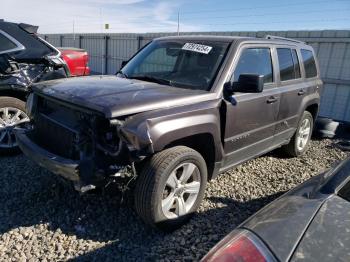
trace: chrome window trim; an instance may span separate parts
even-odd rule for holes
[[[19,51],[25,50],[26,49],[21,43],[11,36],[2,30],[0,30],[0,34],[1,34],[7,38],[9,40],[14,43],[17,47],[15,48],[3,51],[0,51],[0,55],[2,54],[14,52]]]

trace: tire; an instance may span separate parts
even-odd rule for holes
[[[198,208],[203,198],[207,181],[207,167],[204,159],[198,152],[190,148],[183,146],[176,146],[157,153],[147,161],[136,182],[135,193],[135,208],[138,214],[143,220],[147,224],[165,231],[172,231],[187,222]],[[192,174],[188,180],[185,179],[186,174]],[[191,191],[199,193],[186,193],[192,187]],[[184,184],[178,184],[182,179]]]
[[[0,128],[3,128],[5,126],[4,122],[5,116],[5,109],[7,108],[8,109],[7,113],[10,117],[14,117],[16,111],[22,113],[15,119],[22,120],[26,117],[27,118],[25,106],[25,102],[16,98],[10,97],[0,97]],[[7,155],[20,153],[20,151],[15,140],[14,136],[13,136],[11,131],[8,131],[8,134],[10,134],[10,138],[7,134],[4,133],[7,131],[4,131],[0,132],[0,154],[4,154]],[[9,144],[8,142],[9,140],[14,142]],[[11,125],[9,124],[6,123],[6,126],[7,126]]]
[[[283,150],[288,156],[295,157],[299,156],[304,153],[307,149],[310,142],[311,136],[313,131],[314,123],[313,117],[311,113],[305,110],[299,122],[298,127],[295,133],[288,144],[282,147]],[[306,133],[304,133],[305,142],[303,142],[301,147],[300,141],[301,133],[305,130],[303,126],[306,121],[309,123],[309,127],[310,129],[306,138]]]

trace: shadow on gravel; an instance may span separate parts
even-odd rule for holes
[[[0,203],[0,235],[18,227],[34,227],[39,224],[49,224],[49,230],[55,231],[60,230],[65,236],[75,236],[79,240],[83,241],[82,246],[86,245],[89,240],[103,242],[102,247],[73,259],[77,261],[138,260],[154,260],[166,257],[180,257],[184,260],[198,260],[218,241],[249,216],[280,195],[282,192],[275,195],[243,202],[228,198],[212,197],[206,198],[200,212],[195,215],[188,224],[170,234],[166,234],[149,228],[142,223],[133,210],[132,205],[132,198],[130,193],[125,196],[125,202],[121,204],[122,193],[113,189],[104,194],[90,195],[81,196],[71,188],[64,184],[54,175],[40,168],[22,156],[17,156],[1,159],[0,192],[2,199]]]
[[[245,202],[239,202],[229,198],[211,197],[206,200],[219,205],[220,207],[195,214],[188,224],[172,233],[166,234],[157,231],[152,233],[149,237],[141,242],[137,243],[137,235],[130,235],[130,239],[119,239],[119,242],[111,243],[101,248],[70,260],[78,262],[85,261],[120,261],[118,260],[128,261],[133,260],[152,261],[167,257],[169,255],[177,256],[184,261],[200,260],[216,243],[251,215],[267,204],[283,194],[283,192],[274,195]],[[130,241],[139,247],[135,248],[128,246]],[[142,235],[142,231],[137,233]]]

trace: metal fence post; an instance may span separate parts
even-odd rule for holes
[[[63,37],[65,36],[61,35],[60,34],[59,39],[60,47],[63,47]]]
[[[78,42],[78,47],[81,48],[82,48],[82,40],[83,36],[79,35]]]
[[[141,49],[142,45],[143,36],[139,35],[138,37],[137,35],[137,39],[138,47],[137,47],[139,51]]]
[[[104,66],[102,74],[108,74],[108,42],[110,37],[107,35],[105,35],[104,38],[104,52],[103,56],[104,62]]]

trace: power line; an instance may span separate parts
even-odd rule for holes
[[[312,4],[326,3],[330,3],[330,1],[328,0],[323,0],[321,1],[301,2],[297,3],[287,4],[273,5],[269,5],[249,7],[242,8],[228,9],[213,9],[207,10],[187,11],[181,12],[181,17],[186,17],[186,14],[198,14],[212,12],[233,12],[245,10],[251,10],[262,9],[280,7],[301,6],[300,7]],[[128,20],[136,19],[149,18],[153,18],[155,14],[148,14],[150,15],[140,16],[129,16],[125,18],[123,18],[123,21]],[[346,2],[350,3],[350,1],[348,0],[333,0],[332,3],[337,2]],[[232,17],[237,17],[254,16],[254,14],[249,15],[231,16]],[[301,13],[306,13],[311,12],[309,13],[317,12],[310,10],[310,11],[300,12]],[[89,21],[98,20],[97,18],[93,19],[87,19],[84,21]],[[178,14],[174,13],[169,17],[174,17]],[[48,24],[46,25],[57,25],[57,21],[56,23]],[[280,12],[278,13],[271,13],[270,15],[280,14]],[[68,23],[71,24],[68,22],[63,22],[59,24],[63,24]],[[79,18],[79,14],[75,17]],[[263,14],[259,14],[259,16],[261,15],[265,15]],[[327,12],[329,11],[328,9]],[[321,12],[323,11],[318,11]]]
[[[257,6],[241,8],[229,9],[216,9],[193,11],[186,11],[181,13],[184,14],[190,14],[203,13],[222,12],[226,12],[230,11],[230,12],[234,11],[251,10],[262,9],[280,7],[300,6],[310,5],[311,4],[326,3],[330,3],[330,1],[328,0],[324,0],[326,1],[318,1],[302,2],[289,4],[273,5],[269,5]],[[335,2],[348,2],[349,4],[349,0],[333,0],[332,3],[332,4]]]
[[[181,19],[187,21],[206,19],[204,20],[219,19],[233,18],[252,17],[260,17],[274,15],[274,16],[279,15],[285,16],[287,15],[291,15],[293,16],[297,14],[303,14],[308,13],[306,14],[313,13],[323,13],[326,11],[322,10],[319,10],[315,11],[307,11],[283,13],[282,12],[258,14],[251,14],[228,16],[230,15],[226,16],[206,17],[198,17],[187,19]],[[329,9],[328,8],[327,13],[335,11],[337,12],[342,11],[346,11],[346,12],[350,11],[350,9]]]
[[[350,21],[350,18],[346,17],[348,18],[333,19],[329,19],[313,20],[302,20],[284,21],[268,21],[269,24],[283,24],[287,23],[289,24],[291,23],[296,24],[312,22],[316,22],[320,23],[325,22],[329,22],[346,21]],[[221,25],[243,25],[247,24],[252,25],[260,25],[263,23],[261,22],[242,22],[238,23],[222,23],[204,24],[201,25],[210,25],[214,26]]]
[[[184,18],[181,19],[181,21],[186,21],[201,20],[203,19],[208,20],[223,19],[232,18],[253,17],[261,17],[273,15],[276,16],[284,16],[288,15],[293,16],[297,14],[321,13],[324,13],[324,10],[317,10],[313,11],[307,11],[293,12],[285,13],[279,12],[274,13],[254,14],[239,15],[229,16],[231,15],[226,16],[206,17]],[[350,11],[350,9],[329,9],[328,8],[327,13],[332,12],[346,12]],[[90,22],[94,20],[89,20],[82,22],[85,24],[99,23],[98,21]],[[111,19],[113,20],[108,20],[109,23],[118,22],[120,21],[115,20]],[[144,22],[130,22],[133,23],[139,23],[144,25]],[[67,23],[61,23],[58,25],[63,25]],[[180,13],[178,13],[178,19],[179,21],[179,17]],[[49,25],[51,24],[45,24],[45,26]]]
[[[338,21],[350,21],[350,18],[343,18],[339,19],[325,19],[319,20],[289,21],[273,21],[269,23],[276,24],[281,24],[292,23],[298,24],[307,22],[330,23]],[[153,26],[145,27],[149,30],[162,30],[162,31],[166,30],[166,32],[171,32],[172,30],[175,34],[176,32],[176,24],[172,27],[159,25],[160,26]],[[219,26],[217,25],[235,27],[240,26],[243,24],[257,25],[261,25],[263,23],[252,22],[248,22],[250,23],[236,23],[230,24],[232,23],[211,24],[207,24],[205,25],[212,26]],[[114,28],[120,31],[124,32],[126,33],[130,31],[130,28],[120,27],[118,28]],[[86,25],[82,27],[85,28],[91,28],[91,26]],[[208,29],[207,31],[213,31],[209,29]],[[341,28],[343,29],[347,29],[349,28]],[[325,29],[327,28],[322,28]],[[302,29],[297,29],[300,30]],[[90,32],[85,32],[88,33]]]
[[[286,20],[284,19],[283,21],[277,20],[279,21],[273,21],[269,20],[267,23],[298,23],[319,22],[329,22],[342,21],[346,21],[350,20],[349,16],[344,18],[330,19],[324,19],[302,20]],[[135,23],[130,23],[127,25],[132,26],[137,26],[142,25],[143,27],[150,28],[159,28],[176,27],[176,29],[178,25],[177,23],[166,25],[167,24],[161,25],[155,25],[145,26],[145,23],[137,22]],[[232,25],[253,24],[260,24],[263,22],[259,21],[261,22],[245,22],[223,23],[200,23],[200,25]],[[99,23],[86,23],[82,25],[77,25],[79,24],[75,23],[75,28],[79,28],[90,27],[93,25],[97,26],[101,26],[101,24]],[[111,28],[111,29],[116,28],[126,29],[128,28],[123,25],[114,25],[110,22]],[[55,28],[64,28],[59,26]]]

